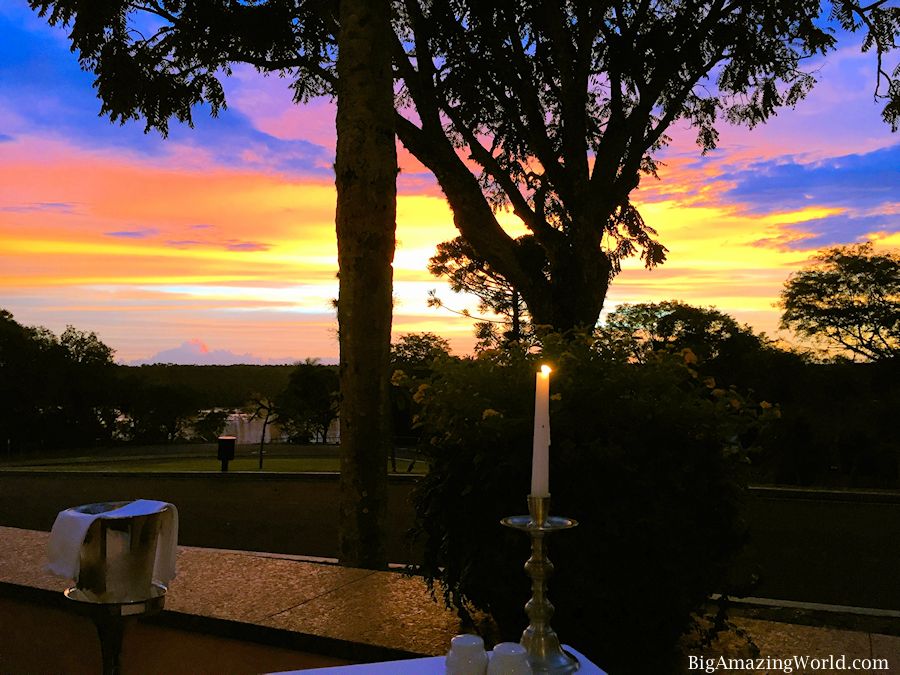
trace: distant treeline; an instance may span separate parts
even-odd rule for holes
[[[230,366],[156,365],[135,367],[115,365],[112,351],[95,333],[82,331],[70,326],[58,336],[44,327],[20,325],[9,312],[0,309],[0,457],[12,458],[24,454],[44,454],[128,442],[150,444],[189,440],[211,442],[225,427],[229,410],[239,409],[271,422],[277,421],[283,432],[296,442],[322,439],[335,414],[336,368],[313,363],[279,366],[234,365]]]
[[[192,397],[200,408],[222,407],[227,408],[238,408],[244,406],[253,397],[258,395],[267,398],[274,398],[286,389],[290,375],[297,366],[293,365],[199,365],[154,364],[138,366],[116,366],[117,373],[123,380],[149,386],[177,388],[192,393]]]
[[[900,430],[896,419],[900,404],[900,357],[886,357],[874,362],[817,362],[802,354],[782,349],[718,312],[670,303],[664,305],[621,309],[590,339],[601,360],[625,374],[616,398],[605,391],[586,391],[584,397],[608,402],[612,409],[635,396],[656,396],[651,392],[631,391],[660,356],[689,360],[693,376],[710,395],[767,419],[751,436],[732,439],[747,449],[752,481],[784,484],[900,488]],[[301,443],[321,441],[337,413],[337,367],[308,363],[280,366],[243,365],[221,366],[169,365],[119,366],[112,363],[112,351],[93,334],[70,327],[59,336],[43,328],[19,325],[8,312],[0,311],[0,456],[54,452],[127,442],[147,444],[187,440],[211,441],[223,430],[228,410],[239,409],[276,423],[291,440]],[[432,334],[405,335],[392,347],[392,425],[396,445],[427,447],[431,439],[422,429],[434,422],[427,415],[443,414],[442,408],[422,408],[427,395],[459,372],[485,378],[473,385],[473,391],[488,390],[501,370],[482,372],[474,366],[484,357],[504,352],[492,349],[472,358],[451,356],[446,341]],[[502,390],[512,398],[522,393],[506,387]],[[675,316],[680,320],[671,326],[660,321]],[[492,415],[497,411],[484,409],[477,414]]]

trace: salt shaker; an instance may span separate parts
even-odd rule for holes
[[[495,645],[492,653],[486,675],[532,675],[532,669],[528,660],[527,650],[520,644],[508,642]]]
[[[455,636],[451,641],[451,648],[446,657],[446,675],[486,675],[488,657],[484,647],[483,639],[479,635],[464,634]]]

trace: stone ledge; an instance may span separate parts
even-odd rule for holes
[[[178,552],[178,573],[167,594],[165,611],[146,622],[172,628],[289,648],[360,662],[380,661],[445,654],[451,637],[461,631],[457,614],[431,601],[423,580],[396,573],[345,568],[336,565],[271,557],[238,551],[211,550],[181,546]],[[61,595],[68,582],[43,571],[48,533],[0,526],[0,596],[65,609],[67,600]]]

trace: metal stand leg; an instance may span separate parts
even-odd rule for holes
[[[166,588],[159,584],[154,583],[147,599],[114,603],[100,603],[87,598],[83,592],[75,586],[64,591],[65,597],[73,601],[71,607],[78,614],[90,618],[94,625],[100,642],[103,675],[121,675],[121,656],[124,633],[128,625],[140,616],[151,616],[159,613],[164,607]]]
[[[108,615],[93,617],[93,621],[96,628],[101,647],[102,661],[102,675],[121,675],[121,653],[127,618],[120,616]]]

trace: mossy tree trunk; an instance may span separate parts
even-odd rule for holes
[[[341,406],[340,561],[345,565],[376,569],[385,567],[386,462],[390,440],[387,410],[388,372],[392,307],[392,264],[395,248],[397,163],[394,124],[393,87],[390,50],[390,3],[386,0],[340,0],[340,30],[338,40],[338,77],[336,177],[337,195],[336,221],[340,285],[338,304]]]

